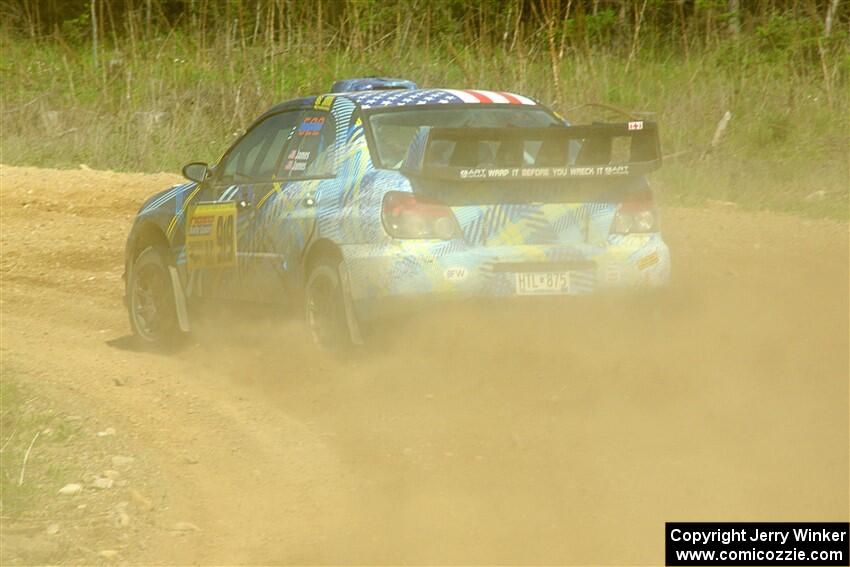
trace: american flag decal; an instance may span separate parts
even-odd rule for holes
[[[363,109],[434,104],[504,104],[537,105],[535,101],[527,97],[511,93],[479,90],[428,89],[410,90],[397,90],[367,91],[347,95],[348,97],[357,101]]]

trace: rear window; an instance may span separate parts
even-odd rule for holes
[[[421,126],[437,127],[471,128],[478,127],[515,128],[543,127],[563,124],[545,109],[514,106],[485,107],[478,105],[453,105],[454,108],[399,110],[392,110],[370,114],[368,118],[375,142],[379,167],[386,169],[399,169],[407,153],[408,148]],[[479,163],[496,162],[507,149],[498,147],[497,142],[481,144],[476,150],[477,155],[475,161]],[[534,163],[539,145],[524,148],[523,162]],[[447,162],[451,159],[453,149],[446,147],[445,152]]]

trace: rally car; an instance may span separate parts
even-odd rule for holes
[[[420,89],[407,80],[370,78],[337,81],[329,94],[296,99],[275,106],[260,116],[214,165],[192,162],[182,169],[188,181],[148,198],[136,216],[126,244],[126,302],[133,331],[143,342],[164,345],[190,330],[193,306],[229,300],[286,304],[304,310],[310,331],[320,344],[332,346],[361,342],[371,324],[389,310],[428,301],[474,297],[508,301],[510,297],[577,295],[613,288],[652,288],[666,285],[670,272],[669,251],[659,232],[658,216],[645,174],[661,165],[656,124],[646,120],[573,126],[532,98],[518,94],[480,90]]]

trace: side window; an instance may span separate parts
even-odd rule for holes
[[[280,169],[280,177],[298,178],[303,177],[328,176],[333,174],[334,150],[334,144],[336,132],[333,116],[330,112],[309,110],[302,113],[296,129],[286,150],[286,154]]]
[[[299,121],[301,113],[296,111],[290,111],[273,115],[251,129],[227,155],[221,169],[219,181],[223,183],[258,182],[269,182],[273,180],[287,143]]]
[[[291,137],[297,121],[298,113],[294,112],[286,113],[286,122],[275,129],[267,139],[267,149],[260,152],[255,169],[254,176],[265,181],[270,181],[275,179],[278,165],[281,163],[286,144]]]

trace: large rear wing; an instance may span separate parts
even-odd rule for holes
[[[661,155],[657,124],[649,121],[633,121],[625,123],[596,123],[588,125],[556,126],[541,128],[508,127],[504,128],[460,128],[420,127],[409,149],[400,171],[410,176],[445,180],[493,180],[617,177],[643,175],[661,167]]]

